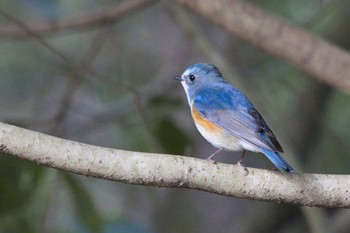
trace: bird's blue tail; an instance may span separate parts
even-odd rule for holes
[[[280,171],[285,172],[294,172],[294,170],[282,156],[277,152],[272,151],[267,149],[261,148],[261,150],[269,159]]]

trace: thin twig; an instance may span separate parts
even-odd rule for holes
[[[102,11],[98,12],[91,12],[84,15],[80,16],[73,17],[68,19],[56,22],[44,22],[36,24],[28,24],[28,28],[33,32],[42,36],[52,35],[52,33],[75,30],[79,31],[93,29],[103,25],[111,23],[117,20],[125,15],[143,8],[152,4],[157,1],[151,0],[134,0],[132,1],[123,1],[112,6],[106,7],[106,9]],[[0,38],[7,38],[28,39],[28,33],[20,28],[16,26],[9,25],[0,27]]]

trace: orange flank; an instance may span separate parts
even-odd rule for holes
[[[206,119],[201,116],[195,107],[194,105],[193,107],[193,117],[196,124],[198,124],[206,130],[211,132],[215,132],[217,133],[221,131],[222,129],[222,128],[212,123]]]

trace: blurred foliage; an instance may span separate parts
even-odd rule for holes
[[[99,213],[95,207],[93,202],[89,194],[85,188],[84,188],[80,182],[75,181],[74,177],[69,174],[65,174],[64,177],[65,182],[68,186],[68,189],[72,192],[73,202],[77,211],[78,217],[82,220],[83,224],[89,228],[91,232],[97,232],[95,233],[103,232],[103,227],[101,218],[99,215]]]
[[[178,154],[183,154],[185,151],[185,145],[188,140],[187,139],[186,135],[181,131],[178,128],[174,123],[166,118],[164,118],[160,120],[161,121],[157,124],[157,128],[155,130],[157,138],[167,153]]]
[[[0,214],[1,222],[0,228],[5,232],[18,232],[31,229],[31,225],[26,218],[26,214],[22,212],[27,208],[30,197],[34,195],[35,190],[38,186],[38,181],[43,173],[44,168],[42,167],[36,166],[28,162],[11,157],[8,157],[4,155],[0,155]],[[18,218],[14,218],[18,214]]]
[[[181,74],[188,65],[197,62],[212,62],[213,57],[196,44],[198,35],[218,53],[237,75],[223,74],[229,82],[239,84],[261,112],[287,151],[286,157],[306,172],[333,173],[348,173],[350,147],[348,143],[350,119],[350,97],[304,74],[294,67],[262,51],[246,42],[231,37],[225,32],[200,17],[184,11],[188,18],[182,21],[171,8],[175,5],[160,2],[149,7],[125,16],[119,21],[86,30],[67,31],[41,35],[44,41],[61,54],[53,52],[36,39],[29,36],[19,39],[0,37],[0,120],[8,123],[77,141],[128,150],[193,155],[204,158],[215,150],[199,134],[194,126],[183,88],[171,77]],[[235,199],[192,190],[172,189],[160,189],[127,185],[73,175],[40,166],[5,155],[0,155],[0,232],[126,232],[138,233],[159,232],[303,232],[315,230],[310,222],[314,222],[329,232],[349,232],[349,211],[328,210],[312,219],[297,207]],[[350,0],[307,1],[297,0],[250,1],[264,9],[325,38],[338,46],[348,49],[350,44],[350,29],[348,25]],[[55,22],[108,9],[121,1],[16,0],[12,1],[0,1],[0,8],[31,27],[42,22]],[[270,163],[261,156],[248,156],[246,166],[271,167]],[[230,162],[238,160],[235,153],[224,153],[217,159],[232,158]],[[191,35],[183,24],[189,20],[196,28]],[[16,25],[2,17],[0,26]],[[224,69],[224,64],[214,64]]]

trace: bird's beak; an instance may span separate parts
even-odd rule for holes
[[[178,76],[176,76],[172,78],[175,78],[173,79],[180,81],[184,81],[184,79]]]

